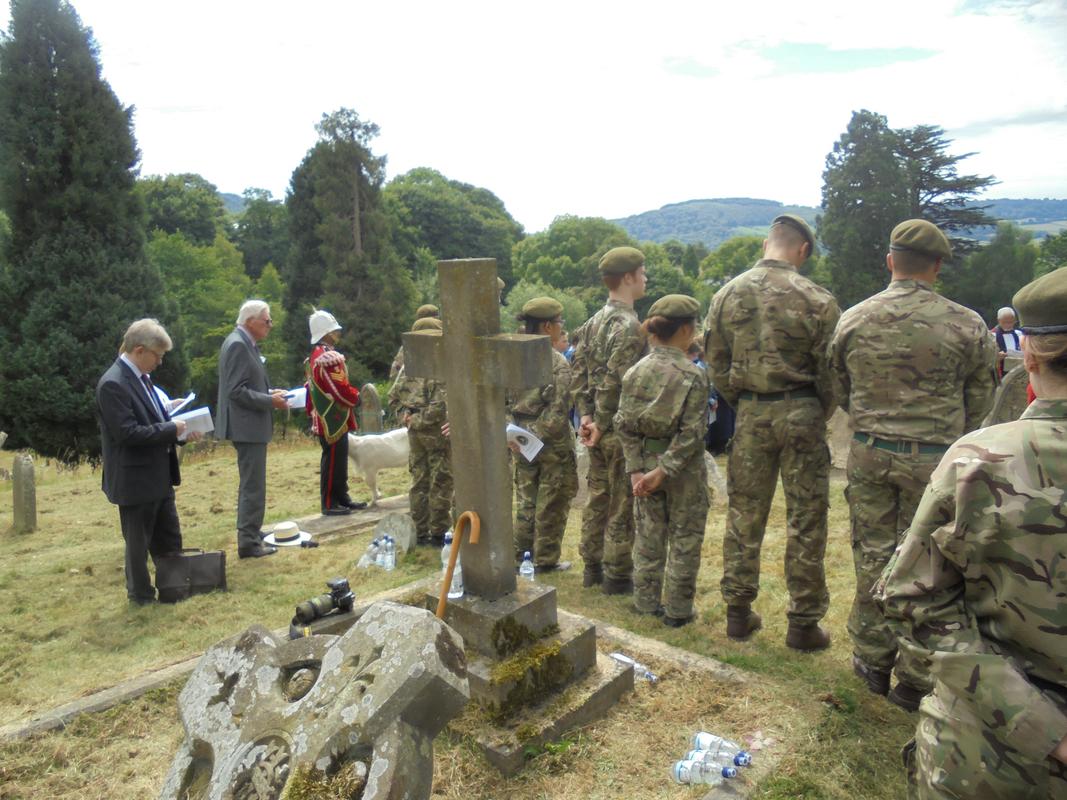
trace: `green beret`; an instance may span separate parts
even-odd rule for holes
[[[890,249],[895,250],[915,251],[935,258],[950,259],[952,255],[951,245],[942,231],[935,225],[924,219],[911,219],[900,223],[892,231],[890,241]]]
[[[437,306],[430,304],[424,304],[419,307],[416,312],[416,320],[429,317],[437,318],[440,314],[439,309]]]
[[[814,233],[809,225],[804,219],[797,215],[791,214],[781,214],[774,218],[771,224],[771,228],[780,225],[785,225],[801,233],[809,244],[810,249],[809,256],[815,255],[816,251],[816,242]]]
[[[627,246],[613,248],[605,253],[599,261],[599,270],[602,274],[619,275],[625,274],[635,271],[645,264],[645,256],[640,250]]]
[[[1023,329],[1026,335],[1036,335],[1060,333],[1067,333],[1067,267],[1061,267],[1036,279],[1022,288],[1014,295],[1013,303],[1019,314]]]
[[[562,315],[563,307],[561,303],[550,297],[537,297],[525,303],[521,309],[522,316],[539,320],[552,320]]]
[[[443,327],[441,320],[431,317],[425,317],[416,321],[413,326],[411,331],[435,330],[442,331]]]
[[[680,294],[670,294],[662,297],[653,303],[648,313],[648,317],[660,316],[670,318],[694,319],[699,315],[700,307],[699,302],[693,297]]]

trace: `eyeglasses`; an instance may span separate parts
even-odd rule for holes
[[[270,318],[261,318],[261,321],[269,327],[272,327],[274,323],[272,319]]]

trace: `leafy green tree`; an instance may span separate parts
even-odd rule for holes
[[[684,294],[692,296],[696,291],[694,281],[683,272],[680,265],[675,264],[667,247],[658,243],[642,242],[636,246],[645,254],[647,280],[645,297],[637,301],[635,308],[642,319],[646,316],[649,308],[655,300],[668,294]],[[601,288],[601,297],[606,296],[606,289]]]
[[[397,216],[399,227],[396,238],[398,251],[416,276],[419,249],[426,249],[435,260],[474,257],[491,257],[497,260],[498,274],[510,286],[513,282],[511,271],[511,253],[513,245],[523,237],[523,227],[510,216],[501,200],[488,190],[450,179],[433,169],[417,168],[394,179],[383,189],[383,197],[391,212]]]
[[[216,186],[198,174],[186,173],[161,176],[150,176],[137,181],[137,189],[143,198],[147,215],[147,227],[149,231],[159,230],[168,233],[181,233],[192,243],[203,246],[212,244],[217,234],[225,231],[226,210]]]
[[[97,44],[72,7],[61,0],[14,0],[7,35],[0,43],[0,205],[12,225],[0,281],[0,306],[8,310],[0,319],[0,426],[11,432],[15,444],[68,460],[99,453],[99,435],[93,412],[95,383],[115,356],[125,327],[135,318],[158,315],[167,326],[161,280],[144,257],[144,210],[134,184],[139,157],[132,131],[132,109],[123,106],[101,75]]]
[[[682,271],[688,276],[695,279],[699,277],[700,267],[701,262],[708,256],[710,252],[707,246],[703,242],[689,243],[686,246],[681,265]]]
[[[268,264],[284,266],[288,257],[290,245],[290,237],[287,208],[285,204],[274,199],[268,190],[249,188],[243,194],[245,202],[244,210],[237,219],[232,238],[243,255],[245,273],[254,280],[258,279]]]
[[[613,247],[627,245],[636,246],[636,242],[630,238],[622,228],[602,218],[585,218],[567,215],[556,218],[546,230],[526,237],[513,248],[513,274],[518,280],[537,281],[560,288],[571,287],[600,287],[598,264],[601,255]]]
[[[1031,234],[1009,223],[1003,222],[998,225],[997,234],[989,244],[971,254],[965,261],[948,264],[943,268],[940,279],[945,296],[975,310],[991,325],[995,323],[997,310],[1002,306],[1009,305],[1016,291],[1034,279],[1034,270],[1039,251],[1033,243]]]
[[[702,281],[715,292],[732,278],[742,273],[762,258],[764,237],[756,236],[738,236],[729,239],[705,257],[700,264],[699,274]]]
[[[888,125],[884,116],[864,110],[853,113],[847,129],[827,156],[822,195],[823,212],[817,219],[819,239],[828,247],[827,266],[835,295],[841,307],[846,308],[883,289],[886,284],[885,256],[891,231],[897,223],[907,218],[909,213],[909,190],[906,173],[897,155],[899,137]]]
[[[1067,229],[1054,236],[1048,236],[1041,242],[1040,251],[1035,265],[1034,276],[1038,277],[1061,267],[1067,266]]]
[[[501,331],[508,332],[519,330],[520,324],[517,319],[524,304],[535,297],[549,296],[559,301],[563,306],[563,319],[568,332],[576,330],[588,317],[588,312],[583,302],[568,292],[537,282],[521,281],[508,291],[505,307],[501,311]]]

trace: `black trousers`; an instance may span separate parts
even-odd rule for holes
[[[139,602],[148,602],[154,599],[156,593],[147,568],[147,558],[149,554],[154,558],[182,549],[182,537],[173,492],[169,497],[149,503],[119,506],[120,522],[125,543],[125,573],[128,599]]]
[[[351,501],[348,488],[348,464],[349,442],[347,433],[331,445],[321,435],[319,436],[322,453],[320,463],[320,495],[322,511],[344,506]]]

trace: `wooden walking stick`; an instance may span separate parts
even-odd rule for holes
[[[447,596],[450,588],[455,567],[459,555],[465,521],[470,532],[469,538],[470,544],[478,544],[480,534],[480,519],[477,513],[472,511],[466,511],[459,518],[456,524],[449,559],[440,594],[436,615],[439,619],[443,619],[447,603]]]

